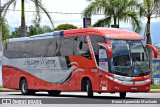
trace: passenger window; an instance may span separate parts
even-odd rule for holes
[[[89,59],[91,59],[90,52],[89,51],[88,44],[86,38],[86,36],[76,36],[78,37],[74,37],[74,55],[77,56],[81,56],[85,57]]]
[[[58,46],[56,42],[56,39],[47,39],[46,42],[46,55],[44,56],[51,57],[55,56],[56,50]]]
[[[34,46],[32,46],[33,50],[33,54],[36,58],[37,57],[45,56],[45,40],[38,40],[36,41],[37,40],[33,41],[32,45]]]
[[[60,45],[59,43],[60,47],[60,52],[61,56],[73,56],[73,51],[74,47],[73,49],[74,46],[73,41],[74,43],[73,38],[62,38],[61,41]]]
[[[105,38],[100,36],[92,35],[88,36],[90,37],[91,42],[95,56],[97,63],[98,66],[99,64],[99,48],[100,50],[101,46],[97,44],[99,43],[102,42],[100,43],[105,43]]]

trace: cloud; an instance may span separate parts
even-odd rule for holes
[[[72,13],[81,13],[83,9],[87,6],[87,4],[85,0],[42,0],[42,2],[44,6],[50,12],[55,12]],[[82,19],[81,14],[64,14],[50,13],[50,15],[52,18],[56,27],[58,24],[67,23],[71,23],[75,24],[82,25]],[[21,16],[21,12],[19,11],[9,11],[6,17],[8,21],[8,24],[13,27],[17,27],[20,26],[21,20],[20,21]],[[26,12],[26,24],[29,25],[31,24],[33,19],[34,19],[34,13],[32,13]],[[44,25],[49,25],[51,26],[50,22],[46,15],[44,13],[40,16],[42,16],[42,19],[41,24]],[[29,0],[31,2],[26,2],[25,5],[25,10],[30,10],[28,11],[34,10],[34,4]],[[15,9],[15,10],[19,10],[21,9],[20,2],[19,0]],[[13,7],[10,7],[10,9],[13,9]]]
[[[45,8],[50,12],[55,12],[72,13],[81,13],[84,9],[89,3],[84,0],[42,0],[42,2]],[[82,18],[81,14],[64,14],[50,13],[51,18],[52,17],[55,27],[60,24],[66,23],[70,23],[75,25],[78,26],[82,27],[83,25]],[[16,27],[20,26],[21,22],[20,17],[21,19],[21,12],[13,11],[9,11],[6,17],[10,26],[15,27]],[[33,19],[34,19],[34,14],[36,13],[32,13],[26,12],[26,24],[29,25],[31,24]],[[41,24],[43,25],[47,25],[51,26],[50,22],[46,15],[43,12],[42,17]],[[30,10],[30,11],[34,10],[34,4],[29,0],[28,1],[30,2],[26,2],[25,5],[25,10]],[[98,20],[105,17],[102,15],[95,15],[93,16],[92,17],[92,24],[93,24]],[[21,5],[19,0],[17,3],[16,10],[18,9],[19,10],[21,9]],[[131,26],[125,23],[121,23],[121,26]],[[143,19],[142,23],[146,23],[146,19]],[[156,19],[152,19],[153,22],[155,22],[158,20]],[[2,0],[3,4],[5,0]],[[9,9],[13,9],[12,7]]]

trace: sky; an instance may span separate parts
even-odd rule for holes
[[[42,2],[45,8],[50,12],[54,12],[71,13],[81,13],[84,9],[89,3],[84,0],[42,0]],[[61,14],[53,13],[49,15],[52,17],[54,24],[55,27],[60,24],[62,24],[66,23],[75,25],[78,27],[83,27],[82,17],[81,14]],[[21,15],[22,14],[18,11],[8,11],[6,18],[8,21],[9,26],[14,28],[20,26],[21,20],[20,21]],[[26,23],[28,26],[31,25],[32,21],[34,18],[35,13],[30,13],[26,12]],[[29,0],[25,0],[27,1],[25,4],[25,10],[29,11],[33,11],[34,10],[34,6],[32,2]],[[47,18],[45,14],[42,14],[41,26],[42,25],[47,25],[51,26],[49,19]],[[98,20],[104,17],[103,15],[95,15],[97,16],[92,16],[92,24]],[[21,8],[20,0],[16,0],[18,1],[15,10],[20,10]],[[125,28],[130,27],[130,24],[124,23],[121,22],[120,25]],[[158,19],[152,19],[151,22],[160,22],[160,20]],[[142,20],[142,23],[146,23],[146,19],[144,17]],[[8,0],[0,0],[2,3],[3,4]],[[156,41],[157,39],[157,43],[159,43],[159,39],[155,38]],[[1,78],[1,76],[0,77],[0,84],[2,83]],[[11,10],[13,10],[13,7],[10,7]],[[159,32],[157,32],[157,35],[160,34]],[[155,29],[154,27],[153,25],[153,29]],[[1,74],[1,72],[0,71],[0,76]],[[157,29],[158,29],[158,27],[156,28]]]
[[[50,12],[55,12],[72,13],[81,13],[86,6],[87,6],[87,2],[84,0],[42,0],[42,2],[45,8]],[[70,23],[75,25],[79,27],[82,27],[82,18],[81,14],[65,14],[51,13],[50,16],[51,16],[54,23],[55,27],[60,24],[66,23]],[[20,19],[21,13],[18,11],[9,11],[6,17],[8,21],[8,24],[12,27],[16,27],[20,25]],[[26,12],[26,24],[29,25],[33,22],[32,21],[34,18],[35,13],[32,13]],[[34,6],[32,2],[29,0],[26,2],[25,9],[30,11],[34,10]],[[44,25],[51,25],[49,20],[43,12],[42,15],[42,19],[41,24]],[[20,5],[20,0],[17,2],[17,6],[16,6],[15,10],[20,10],[21,6]],[[96,16],[94,19],[98,17],[104,17],[102,16]],[[12,6],[9,8],[13,10],[13,7]],[[2,0],[2,3],[4,3],[5,0]]]
[[[54,12],[71,13],[81,13],[84,9],[89,3],[84,0],[42,0],[42,2],[45,8],[50,12]],[[78,27],[83,27],[82,17],[81,14],[66,14],[50,13],[50,17],[51,16],[54,23],[55,28],[57,25],[67,23],[75,25]],[[19,11],[8,11],[6,18],[8,21],[9,26],[13,27],[17,27],[20,26],[21,19],[20,21],[21,16],[21,12]],[[34,18],[35,13],[31,12],[26,12],[26,23],[27,25],[31,25],[32,21]],[[25,10],[28,11],[32,11],[34,10],[34,6],[32,2],[30,0],[26,0],[27,2],[25,4]],[[44,13],[41,13],[42,17],[41,24],[43,25],[47,25],[51,26],[49,19],[48,19]],[[99,19],[103,18],[105,16],[101,15],[95,15],[91,17],[92,19],[92,24],[93,24]],[[20,0],[18,0],[17,4],[15,8],[15,10],[20,10],[21,8]],[[126,27],[130,26],[129,24],[121,22],[121,26]],[[146,19],[142,19],[144,20],[141,22],[145,23]],[[151,20],[154,22],[158,20],[156,19]],[[7,0],[2,0],[2,5],[5,1]],[[11,6],[10,9],[13,10],[13,6]]]

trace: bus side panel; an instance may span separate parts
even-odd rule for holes
[[[7,88],[18,89],[19,88],[19,84],[17,83],[19,83],[17,77],[18,79],[19,72],[18,72],[15,70],[14,69],[2,66],[2,75],[3,87]]]
[[[2,67],[2,71],[3,87],[7,88],[18,89],[19,89],[20,82],[20,78],[23,77],[27,80],[28,85],[28,89],[43,90],[50,90],[51,88],[51,86],[50,88],[51,84],[40,79],[26,72],[14,67],[8,66],[4,66]]]
[[[99,91],[99,78],[95,79],[96,78],[98,74],[98,69],[97,71],[96,66],[94,60],[85,58],[86,57],[78,56],[71,56],[69,57],[70,61],[71,62],[75,62],[78,64],[75,66],[78,66],[78,69],[74,70],[73,73],[73,74],[75,73],[76,75],[80,75],[76,77],[74,77],[76,78],[72,80],[75,81],[77,89],[81,90],[81,83],[83,78],[85,77],[90,79],[92,84],[93,91]],[[80,72],[79,73],[79,74],[76,73]],[[72,66],[74,66],[73,64]]]
[[[19,89],[20,78],[23,77],[27,80],[28,85],[28,89],[37,90],[54,90],[71,91],[80,91],[81,87],[80,89],[81,84],[80,86],[79,76],[79,72],[77,72],[73,73],[72,78],[69,79],[66,83],[62,84],[55,84],[47,82],[25,71],[19,69],[15,67],[9,66],[3,66],[2,75],[3,83],[3,87],[8,88],[15,89]]]

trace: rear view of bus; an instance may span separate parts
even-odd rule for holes
[[[82,28],[84,29],[79,29],[59,31],[35,36],[20,38],[16,38],[7,40],[3,47],[4,51],[2,71],[3,86],[7,88],[21,89],[22,94],[35,94],[35,92],[43,90],[43,91],[47,91],[50,95],[59,95],[63,91],[76,91],[80,92],[83,91],[87,92],[88,97],[92,97],[94,92],[101,93],[114,93],[119,92],[121,98],[126,98],[126,92],[148,92],[150,89],[150,84],[151,72],[149,60],[148,49],[152,49],[155,59],[158,55],[158,51],[154,46],[147,44],[145,47],[142,37],[138,34],[134,32],[125,30],[109,28]]]

